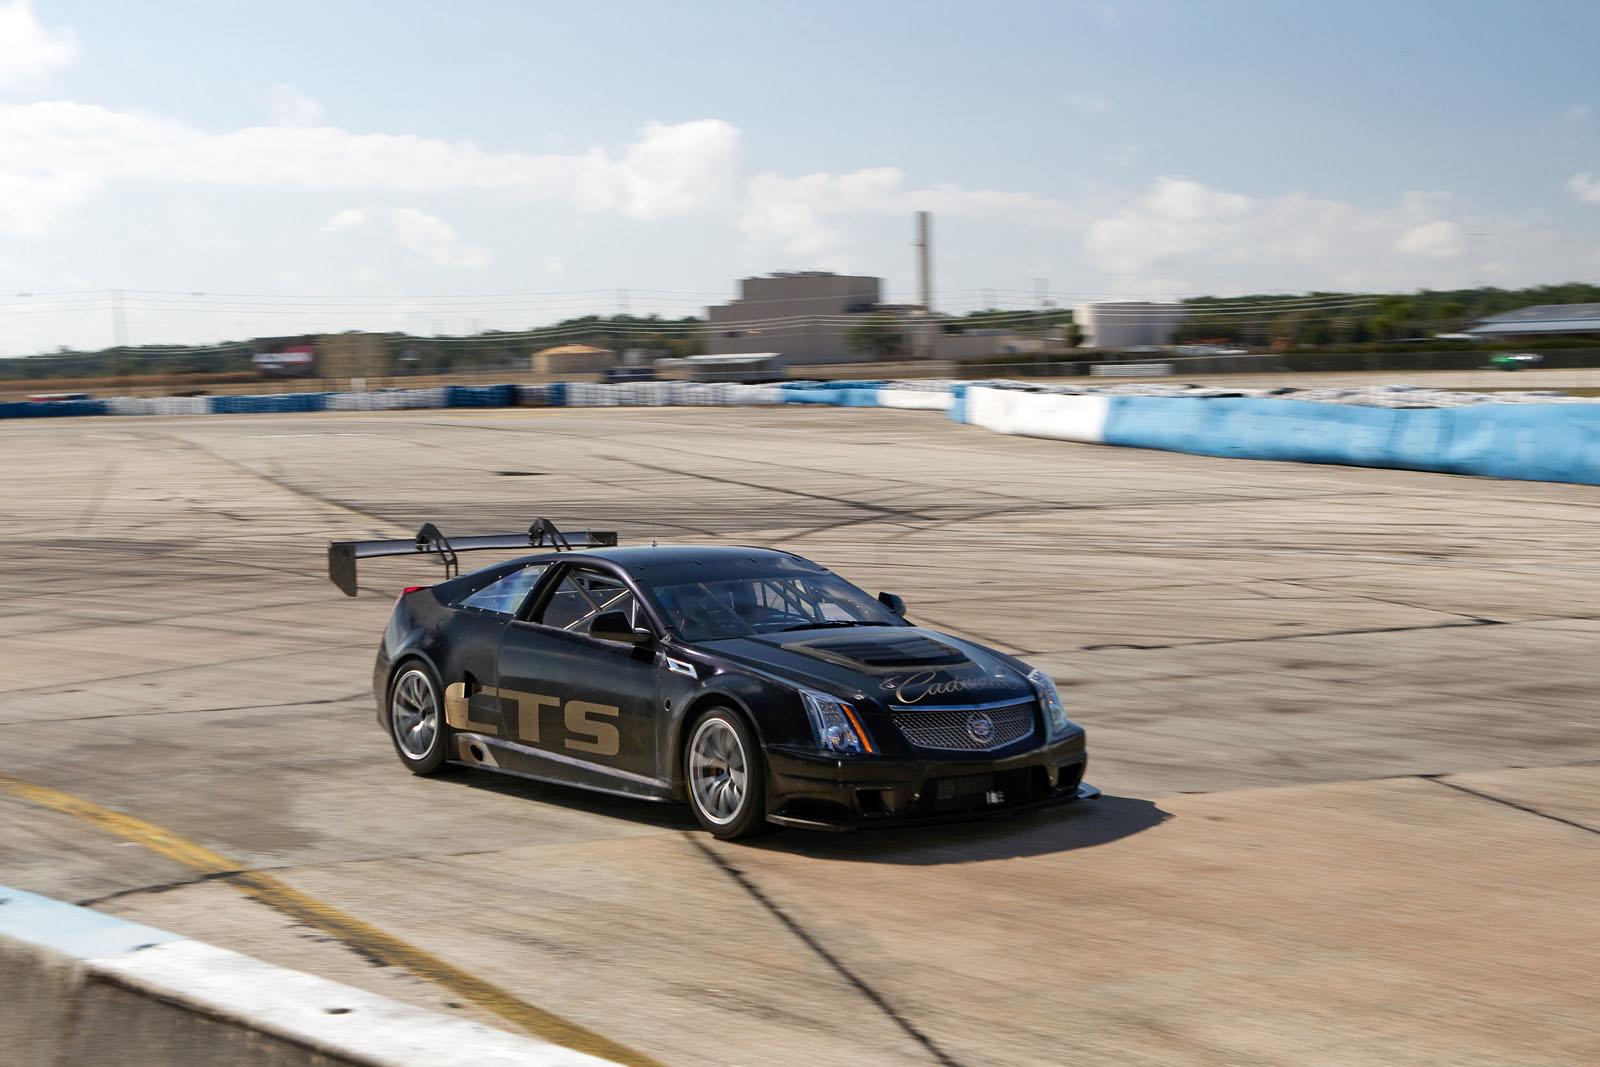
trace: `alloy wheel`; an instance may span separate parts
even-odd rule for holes
[[[689,760],[689,784],[697,806],[706,819],[720,826],[733,822],[741,812],[745,801],[747,777],[747,762],[740,739],[731,725],[722,719],[709,718],[698,727],[691,742]]]
[[[421,670],[413,669],[403,674],[395,684],[391,704],[391,724],[395,741],[403,754],[413,760],[423,760],[431,753],[439,732],[439,710],[432,683]]]

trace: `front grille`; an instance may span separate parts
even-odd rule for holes
[[[910,744],[919,748],[952,751],[988,751],[1008,746],[1031,736],[1035,728],[1034,701],[1027,701],[1001,707],[910,710],[899,710],[892,713],[895,725]],[[982,718],[988,719],[990,729],[985,736]]]

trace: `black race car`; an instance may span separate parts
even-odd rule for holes
[[[1098,796],[1081,781],[1086,761],[1084,730],[1069,720],[1055,686],[1043,672],[983,646],[911,625],[897,595],[870,596],[818,564],[787,552],[741,547],[616,547],[615,533],[563,534],[541,519],[525,533],[448,540],[430,523],[411,540],[330,543],[330,576],[348,596],[357,594],[357,558],[433,553],[446,563],[446,581],[400,593],[378,652],[373,679],[379,719],[407,768],[428,775],[454,763],[651,800],[688,802],[701,825],[718,837],[737,839],[777,825],[822,829],[969,816]],[[459,576],[458,551],[517,548],[542,550]]]

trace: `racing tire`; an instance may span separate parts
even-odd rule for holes
[[[719,839],[732,840],[757,836],[776,829],[765,819],[765,761],[758,739],[744,718],[730,708],[712,707],[697,717],[690,730],[683,754],[685,789],[696,819],[703,828]]]
[[[422,661],[413,659],[404,662],[394,675],[389,686],[385,717],[389,735],[397,754],[408,770],[417,775],[431,775],[440,772],[447,765],[450,730],[444,716],[441,685],[431,668]]]

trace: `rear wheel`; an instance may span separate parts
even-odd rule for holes
[[[398,672],[391,684],[388,712],[390,734],[397,753],[409,770],[418,775],[434,774],[445,766],[447,758],[448,728],[443,716],[440,686],[430,670],[420,661],[410,661]]]
[[[771,830],[765,818],[765,766],[760,746],[751,728],[742,717],[728,708],[711,708],[694,722],[685,751],[685,782],[690,804],[699,823],[716,837],[729,840],[753,836]]]

